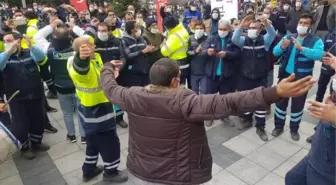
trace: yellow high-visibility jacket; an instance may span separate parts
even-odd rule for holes
[[[179,60],[183,59],[187,57],[188,45],[189,35],[185,28],[184,28],[182,24],[179,24],[168,32],[167,40],[162,44],[161,51],[162,55],[173,60]]]
[[[27,24],[26,36],[31,40],[32,44],[35,44],[35,40],[34,42],[33,37],[38,31],[38,26],[37,28],[38,20],[39,19],[31,19],[33,20],[29,20]],[[21,43],[22,48],[28,48],[26,41],[23,39],[22,38]]]
[[[121,29],[117,28],[113,31],[112,32],[113,36],[117,38],[122,39],[123,35],[123,31]]]
[[[109,101],[105,96],[103,91],[100,85],[99,79],[100,79],[101,68],[103,67],[103,63],[101,57],[98,53],[95,53],[95,59],[90,60],[89,69],[89,70],[85,75],[78,73],[81,69],[80,67],[76,65],[74,61],[74,57],[70,57],[68,60],[67,68],[70,76],[76,88],[76,94],[79,99],[81,104],[85,107],[90,107],[103,103],[108,103]]]

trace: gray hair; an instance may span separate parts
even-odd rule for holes
[[[226,25],[230,27],[231,27],[231,22],[232,21],[228,20],[221,19],[218,24],[218,26],[222,24]]]

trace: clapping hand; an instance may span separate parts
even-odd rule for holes
[[[303,47],[297,40],[297,38],[296,40],[293,36],[292,38],[293,42],[296,48],[301,51],[302,49],[303,51]]]
[[[328,51],[325,56],[322,58],[322,62],[327,64],[331,66],[330,67],[334,69],[335,71],[336,69],[336,57],[330,53]]]
[[[311,116],[312,116],[315,118],[325,121],[331,122],[335,124],[336,122],[336,107],[334,103],[331,100],[330,95],[327,99],[326,103],[323,103],[315,101],[309,101],[310,105],[308,108],[309,111]]]
[[[289,39],[283,38],[283,42],[281,46],[282,51],[283,50],[287,49],[291,42]]]

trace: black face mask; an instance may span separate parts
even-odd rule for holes
[[[114,26],[111,26],[111,30],[114,31],[116,28],[115,24]]]
[[[72,41],[70,38],[58,38],[52,37],[51,40],[51,45],[56,51],[60,51],[68,48],[71,47]]]

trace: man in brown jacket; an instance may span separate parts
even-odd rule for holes
[[[295,76],[293,75],[279,83],[276,87],[266,88],[261,87],[248,91],[234,93],[223,95],[216,94],[202,95],[198,95],[191,90],[180,88],[180,72],[178,63],[166,58],[157,61],[152,67],[149,73],[151,84],[145,87],[137,87],[125,88],[120,86],[116,83],[114,75],[118,75],[118,65],[122,62],[114,61],[105,64],[101,74],[101,84],[106,96],[112,103],[117,105],[128,113],[129,121],[129,145],[128,149],[129,153],[127,160],[127,167],[132,174],[141,179],[147,181],[157,183],[180,185],[203,184],[211,179],[212,161],[211,153],[209,148],[203,121],[220,119],[232,115],[245,112],[250,112],[259,108],[266,108],[272,103],[283,97],[287,97],[298,96],[308,91],[313,84],[312,77],[307,77],[301,80],[295,81]]]

